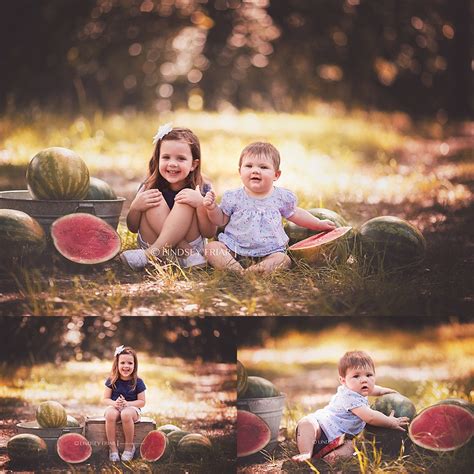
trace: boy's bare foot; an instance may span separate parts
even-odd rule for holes
[[[311,460],[311,453],[301,453],[303,454],[299,454],[292,457],[291,459],[296,462],[303,462]]]

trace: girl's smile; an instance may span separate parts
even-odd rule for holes
[[[120,354],[118,361],[118,369],[121,379],[128,380],[132,375],[134,371],[135,366],[134,359],[133,355],[129,354]]]
[[[159,161],[159,172],[170,185],[171,189],[176,191],[182,189],[185,185],[187,176],[197,167],[198,160],[193,160],[191,150],[189,145],[187,142],[180,140],[164,140],[161,145]]]

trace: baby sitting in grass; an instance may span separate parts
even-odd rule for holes
[[[336,454],[345,455],[350,455],[346,445],[342,444],[345,439],[351,439],[362,431],[366,424],[405,431],[404,426],[408,425],[409,421],[407,417],[394,417],[393,412],[388,416],[369,407],[367,396],[379,396],[390,393],[396,393],[395,390],[375,385],[375,367],[372,358],[363,351],[352,351],[345,354],[340,360],[338,366],[340,385],[328,405],[304,417],[298,422],[296,432],[297,446],[300,454],[293,456],[294,461],[303,462],[315,457],[322,457],[330,451],[342,445],[340,449],[330,454],[334,460]]]

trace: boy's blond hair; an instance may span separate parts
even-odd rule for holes
[[[252,156],[259,157],[270,158],[274,166],[275,171],[279,171],[280,165],[280,155],[276,147],[269,143],[265,142],[253,142],[245,147],[242,151],[240,156],[239,163],[239,170],[245,157],[250,155]]]
[[[372,369],[375,373],[375,366],[372,358],[366,353],[362,351],[350,351],[345,353],[339,361],[338,368],[339,375],[344,378],[348,370],[352,368],[367,367]]]

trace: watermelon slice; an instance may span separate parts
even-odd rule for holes
[[[59,253],[69,260],[81,264],[95,264],[105,262],[115,257],[120,252],[121,242],[118,233],[106,222],[100,218],[90,214],[84,213],[74,213],[61,217],[52,223],[51,230],[51,235],[53,239],[53,243]]]
[[[257,453],[266,447],[270,441],[271,437],[271,432],[269,427],[263,419],[253,413],[243,410],[237,410],[237,458],[248,456]]]
[[[409,426],[409,438],[417,445],[428,450],[439,451],[451,451],[459,448],[469,442],[474,433],[474,417],[471,411],[467,408],[460,405],[445,403],[443,404],[437,404],[424,409],[415,417]]]
[[[76,433],[68,433],[59,437],[57,443],[57,454],[65,462],[74,464],[77,463],[81,463],[89,459],[92,454],[92,448],[88,440],[80,434]]]
[[[346,239],[350,234],[353,228],[349,226],[345,226],[326,232],[319,233],[290,246],[289,250],[294,259],[302,259],[308,263],[312,264],[317,263],[321,263],[327,260],[331,260],[343,253],[344,255],[348,256],[348,244]]]
[[[166,451],[168,444],[168,440],[167,436],[163,432],[158,430],[154,430],[149,432],[145,437],[142,442],[140,446],[140,454],[143,459],[150,462],[154,462],[162,458]]]

